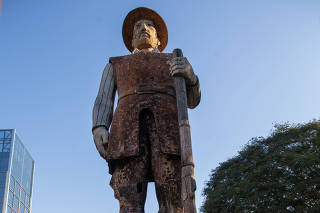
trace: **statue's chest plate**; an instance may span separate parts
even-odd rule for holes
[[[172,54],[158,53],[145,53],[141,52],[139,53],[120,57],[110,58],[110,62],[113,64],[115,83],[118,90],[118,95],[120,96],[126,92],[130,90],[145,86],[152,87],[152,86],[157,87],[174,86],[173,80],[169,72],[169,66],[167,62],[172,58]]]

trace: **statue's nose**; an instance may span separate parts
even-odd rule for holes
[[[149,27],[145,24],[143,24],[142,27],[143,29],[147,29]]]
[[[141,30],[141,32],[147,32],[148,30],[147,31],[147,26],[144,25]]]

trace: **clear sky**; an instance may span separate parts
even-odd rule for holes
[[[110,176],[107,171],[107,165],[99,156],[95,148],[91,133],[91,113],[104,66],[108,61],[108,57],[129,54],[122,41],[121,30],[123,19],[130,10],[142,6],[150,7],[158,12],[167,23],[169,34],[169,43],[164,52],[170,52],[178,46],[188,58],[200,80],[202,95],[201,104],[195,109],[189,111],[191,126],[194,157],[196,166],[195,173],[198,186],[196,202],[199,208],[202,201],[201,192],[211,170],[227,159],[233,157],[254,136],[268,136],[274,123],[293,122],[304,122],[320,117],[320,0],[240,0],[204,0],[200,1],[188,0],[181,1],[119,0],[54,0],[4,0],[0,17],[0,128],[16,128],[22,140],[29,150],[36,162],[32,213],[102,212],[109,213],[119,212],[118,202],[114,199],[112,190],[109,186]],[[150,183],[145,213],[153,213],[158,210],[153,187]]]

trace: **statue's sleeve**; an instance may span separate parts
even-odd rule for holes
[[[99,91],[94,104],[92,117],[93,123],[93,129],[100,126],[104,126],[108,129],[111,124],[113,115],[113,111],[115,95],[116,89],[114,83],[114,79],[112,65],[111,63],[108,63],[105,68],[103,72],[102,78],[100,84]]]
[[[201,95],[200,85],[198,77],[196,75],[197,81],[195,85],[188,86],[188,85],[186,86],[187,92],[187,100],[188,108],[192,109],[194,108],[200,103]]]

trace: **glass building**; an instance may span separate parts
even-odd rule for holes
[[[15,129],[11,129],[1,130],[0,128],[0,213],[31,213],[31,205],[33,184],[34,162],[30,154],[26,149],[22,143],[19,137],[16,133]]]

